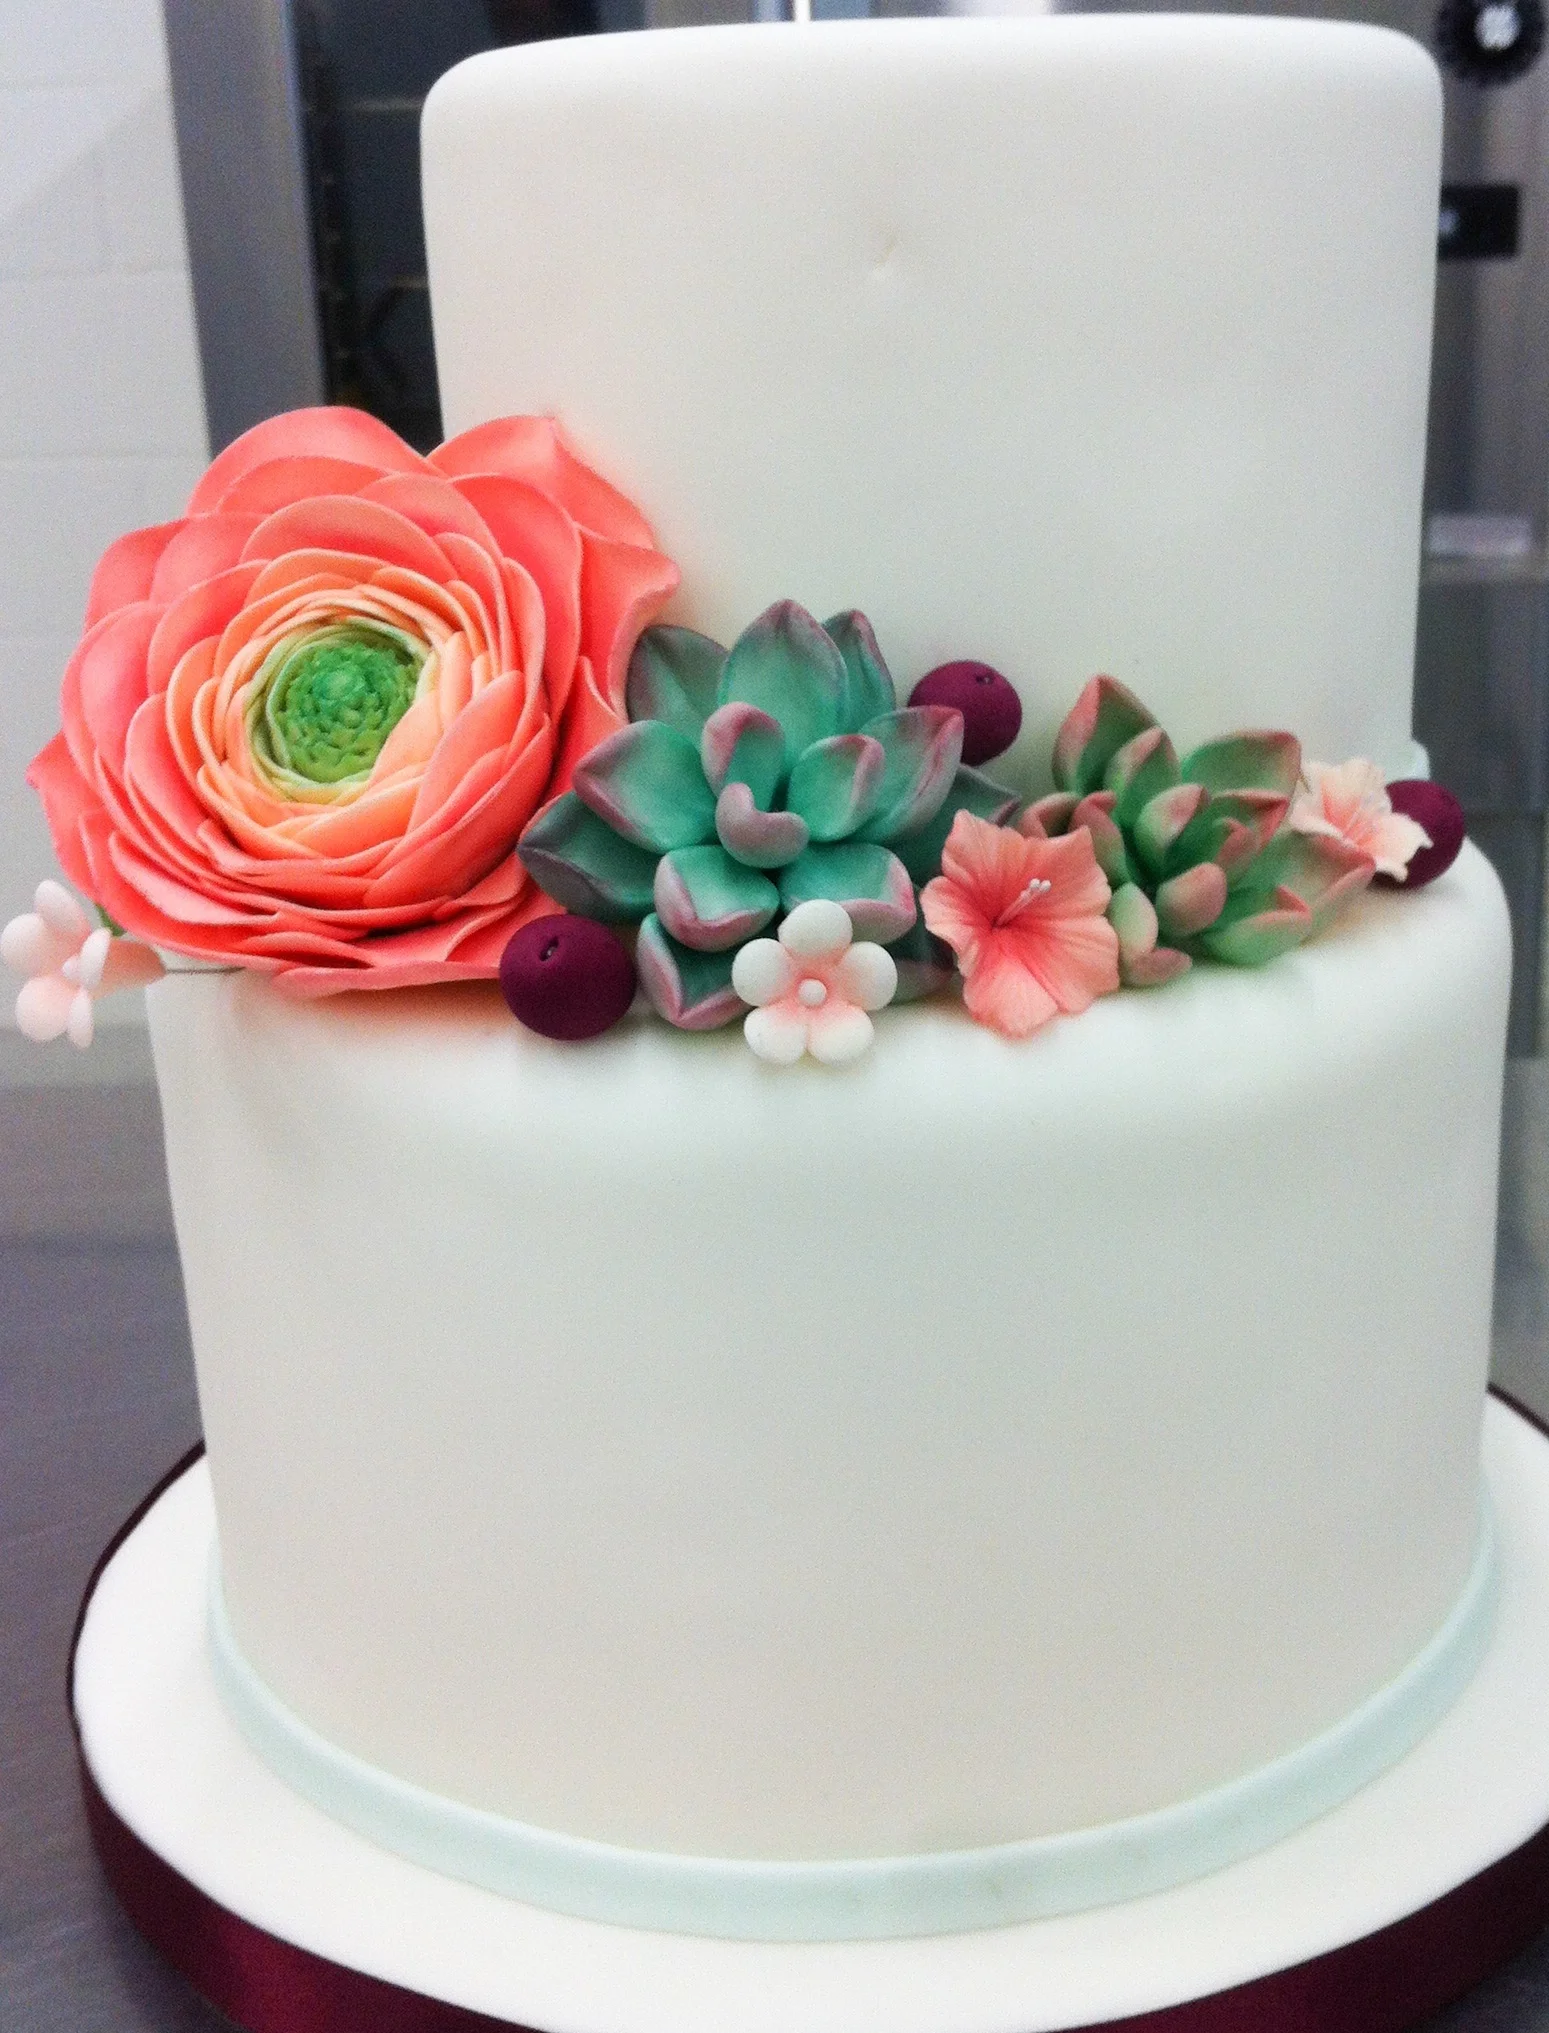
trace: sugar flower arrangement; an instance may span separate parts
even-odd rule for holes
[[[511,851],[519,832],[602,738],[624,725],[624,676],[640,628],[658,613],[679,579],[637,510],[571,454],[548,419],[512,418],[479,427],[423,458],[378,421],[349,409],[318,409],[263,422],[220,454],[196,488],[183,519],[126,536],[107,551],[92,582],[83,637],[63,676],[62,731],[31,765],[65,875],[129,936],[174,955],[258,969],[301,996],[492,976],[514,930],[549,907]]]
[[[1113,678],[1093,678],[1058,732],[1052,794],[1028,805],[984,771],[1021,729],[1017,691],[988,665],[959,661],[927,674],[902,704],[869,621],[854,610],[822,623],[788,600],[762,614],[729,646],[657,620],[679,579],[640,512],[570,450],[550,418],[500,418],[421,456],[361,412],[330,407],[261,423],[217,457],[177,521],[127,535],[103,556],[62,687],[62,729],[31,765],[64,872],[102,920],[52,879],[0,935],[0,956],[25,977],[16,1016],[26,1035],[90,1043],[95,998],[186,964],[257,969],[300,996],[498,977],[515,1015],[554,1039],[598,1036],[643,995],[671,1025],[701,1031],[741,1019],[749,1046],[770,1063],[850,1061],[871,1044],[876,1010],[960,982],[969,1015],[1016,1039],[1119,988],[1161,986],[1201,959],[1256,966],[1302,943],[1372,880],[1416,888],[1448,867],[1463,841],[1457,804],[1430,783],[1385,784],[1371,763],[1314,764],[1289,733],[1234,734],[1180,756],[1145,706]]]

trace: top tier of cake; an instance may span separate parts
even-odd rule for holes
[[[1010,774],[1039,789],[1055,725],[1088,675],[1107,669],[1137,689],[1183,746],[1237,725],[1289,726],[1318,758],[1361,753],[1406,774],[1440,132],[1437,73],[1416,43],[1382,30],[1272,20],[1065,18],[1024,21],[893,21],[592,38],[475,58],[437,85],[424,119],[425,193],[438,360],[448,429],[512,410],[556,412],[579,450],[641,502],[685,576],[677,616],[726,640],[774,598],[867,611],[904,690],[936,661],[981,656],[1015,677],[1030,708]]]

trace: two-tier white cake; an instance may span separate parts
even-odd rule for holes
[[[250,977],[179,977],[152,990],[153,1029],[221,1542],[211,1624],[221,1685],[250,1740],[301,1790],[393,1848],[541,1905],[688,1932],[801,1938],[934,1932],[1100,1903],[1216,1867],[1325,1809],[1407,1750],[1460,1690],[1489,1636],[1492,1555],[1479,1471],[1509,938],[1499,888],[1473,849],[1421,897],[1373,892],[1324,936],[1262,973],[1207,966],[1011,1044],[944,1004],[880,1016],[876,1052],[849,1072],[764,1067],[732,1032],[697,1038],[635,1019],[594,1047],[562,1047],[516,1030],[493,990],[443,989],[298,1006]],[[1236,727],[1292,727],[1313,756],[1414,774],[1410,695],[1440,121],[1437,75],[1415,44],[1376,30],[1291,23],[1073,18],[1009,23],[896,22],[589,39],[477,59],[432,94],[423,153],[438,357],[449,427],[512,411],[553,412],[580,453],[640,503],[684,577],[674,616],[726,639],[775,598],[867,611],[904,689],[943,657],[983,657],[1017,680],[1027,715],[1008,773],[1036,793],[1057,722],[1095,669],[1133,684],[1184,745]]]

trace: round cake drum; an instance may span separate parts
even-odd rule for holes
[[[558,2033],[1035,2033],[1125,2024],[1135,2033],[1229,2033],[1250,2028],[1372,2033],[1409,2026],[1477,1981],[1549,1919],[1549,1436],[1528,1416],[1496,1400],[1486,1408],[1483,1455],[1498,1530],[1500,1595],[1494,1640],[1460,1701],[1413,1752],[1338,1808],[1268,1850],[1204,1879],[1122,1905],[978,1933],[859,1943],[751,1943],[646,1933],[553,1915],[438,1875],[374,1847],[291,1793],[247,1748],[219,1701],[206,1648],[206,1602],[215,1522],[203,1463],[180,1463],[104,1553],[83,1605],[70,1676],[87,1808],[100,1859],[134,1924],[214,2004],[250,2033],[459,2033],[509,2026]]]

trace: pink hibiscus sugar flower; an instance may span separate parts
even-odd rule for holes
[[[1295,831],[1339,839],[1370,858],[1378,872],[1400,882],[1406,879],[1409,862],[1418,851],[1433,844],[1420,823],[1393,809],[1381,772],[1373,762],[1358,758],[1336,765],[1303,762],[1301,783],[1290,809],[1286,823]]]
[[[1111,893],[1085,828],[1055,839],[1028,839],[1011,827],[999,826],[959,811],[942,855],[942,873],[921,892],[925,925],[954,949],[964,980],[964,1001],[971,1015],[1010,1038],[1025,1038],[1059,1012],[1076,1014],[1119,986],[1117,934],[1104,915]]]
[[[91,587],[84,635],[63,676],[61,731],[31,765],[65,876],[131,934],[155,948],[266,971],[302,995],[493,976],[514,929],[554,907],[516,859],[516,841],[541,806],[567,789],[579,757],[625,724],[625,674],[634,644],[679,579],[638,510],[570,452],[550,418],[506,418],[476,427],[422,458],[382,423],[349,408],[294,412],[259,424],[216,457],[180,520],[126,536],[105,553]]]

